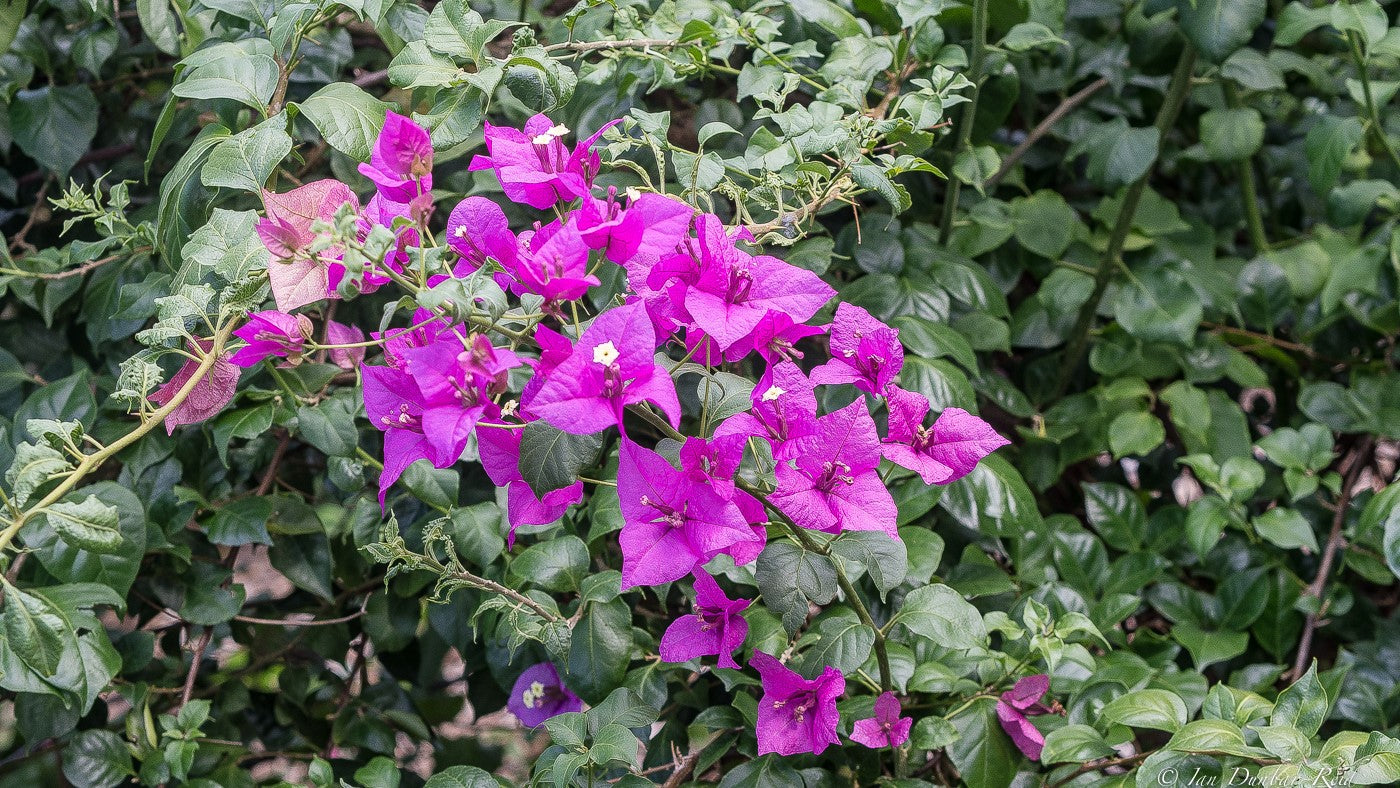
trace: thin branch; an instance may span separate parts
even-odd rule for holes
[[[233,616],[233,620],[245,623],[269,626],[279,626],[287,628],[330,626],[350,622],[364,615],[365,611],[361,610],[347,615],[332,619],[295,620],[291,619],[269,619],[240,615]]]
[[[176,409],[180,407],[213,368],[238,321],[231,320],[217,329],[211,341],[210,348],[185,384],[164,405],[152,412],[130,432],[99,450],[85,456],[54,489],[15,518],[0,533],[0,550],[6,549],[23,526],[34,514],[58,501],[69,492],[84,478],[102,465],[105,461],[138,441]]]
[[[953,152],[955,158],[970,146],[972,129],[982,88],[983,72],[987,48],[988,10],[988,0],[972,0],[972,31],[971,56],[966,76],[973,86],[973,90],[960,115],[957,140]],[[939,245],[947,245],[952,229],[959,200],[961,181],[955,176],[949,180],[940,224]]]
[[[1085,774],[1101,771],[1110,768],[1122,766],[1133,766],[1145,760],[1153,754],[1153,752],[1144,752],[1125,757],[1113,758],[1087,763],[1082,765],[1065,777],[1050,784],[1049,788],[1058,788]]]
[[[197,680],[200,664],[212,638],[213,631],[212,627],[205,627],[192,650],[193,657],[183,685],[179,704],[175,708],[177,713],[191,700]]]
[[[550,52],[564,50],[575,52],[587,52],[614,49],[626,49],[669,48],[680,46],[683,42],[676,39],[659,39],[639,38],[633,39],[594,41],[570,41],[551,44],[544,47],[545,51]]]
[[[1113,272],[1122,262],[1121,258],[1139,203],[1155,164],[1160,157],[1161,143],[1174,124],[1189,95],[1196,56],[1195,47],[1188,42],[1184,44],[1165,97],[1154,124],[1158,134],[1158,154],[1139,178],[1130,185],[1125,192],[1104,253],[1099,262],[1093,290],[1081,308],[1071,331],[1060,366],[1060,373],[1054,389],[1056,399],[1065,393],[1071,379],[1078,369],[1087,349],[1089,332],[1103,297],[1112,279]]]
[[[1003,161],[999,169],[986,181],[984,188],[990,192],[1028,152],[1043,137],[1067,115],[1109,84],[1108,78],[1100,78],[1065,99],[1033,129],[1028,135]]]
[[[878,119],[885,118],[892,103],[899,95],[904,81],[908,79],[917,69],[917,60],[910,58],[898,72],[890,72],[890,77],[884,93],[880,101],[867,113],[872,117]]]
[[[0,268],[0,274],[43,280],[59,280],[81,275],[107,264],[137,254],[152,250],[151,246],[142,246],[137,248],[94,260],[72,269],[55,272],[36,272],[20,269]]]
[[[1351,464],[1345,471],[1329,535],[1322,551],[1320,564],[1315,578],[1304,590],[1302,597],[1311,597],[1319,601],[1318,610],[1307,617],[1293,665],[1289,675],[1295,680],[1303,675],[1310,659],[1314,635],[1326,610],[1326,605],[1321,602],[1337,556],[1343,544],[1343,529],[1347,512],[1361,473],[1368,467],[1374,445],[1374,438],[1367,434],[1347,456]]]
[[[771,221],[759,224],[748,225],[748,229],[755,239],[760,239],[768,233],[796,226],[813,217],[824,207],[837,200],[849,183],[849,179],[844,176],[834,181],[824,193],[793,211],[784,213]]]
[[[23,226],[16,232],[10,241],[8,247],[11,252],[24,247],[35,248],[27,243],[25,239],[29,231],[48,215],[44,205],[49,190],[55,181],[55,177],[51,173],[44,180],[37,193],[36,198]]]
[[[677,788],[690,776],[704,749],[696,749],[685,756],[676,766],[676,770],[661,787],[663,788]]]
[[[370,87],[379,84],[387,79],[388,73],[388,69],[383,69],[364,73],[354,79],[352,84],[362,88]]]

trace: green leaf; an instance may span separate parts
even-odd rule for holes
[[[977,371],[978,365],[974,350],[966,337],[956,329],[944,324],[905,314],[895,319],[893,324],[900,330],[900,340],[907,350],[916,355],[930,359],[948,356],[969,371]]]
[[[917,636],[928,639],[944,648],[969,649],[985,645],[987,634],[980,613],[957,592],[944,584],[932,584],[915,589],[908,594],[892,619],[890,624],[902,624]]]
[[[1014,52],[1023,52],[1035,48],[1068,43],[1048,27],[1040,22],[1030,21],[1016,24],[1011,28],[1001,40],[1000,45],[1005,48]]]
[[[1161,421],[1151,413],[1146,411],[1127,411],[1114,418],[1109,427],[1109,445],[1116,458],[1135,455],[1139,456],[1148,454],[1165,441],[1165,429]]]
[[[275,409],[273,403],[266,402],[256,406],[239,408],[220,414],[212,423],[212,435],[214,444],[222,462],[228,464],[228,448],[233,438],[251,440],[259,437],[266,433],[271,427]]]
[[[744,762],[727,772],[719,784],[719,788],[804,788],[806,783],[801,774],[785,763],[783,757],[773,754],[769,754]]]
[[[102,729],[91,729],[80,732],[62,748],[62,771],[67,781],[79,788],[113,788],[134,775],[131,753],[127,745],[117,733]]]
[[[274,506],[273,499],[263,496],[254,496],[233,501],[218,508],[214,515],[204,527],[210,541],[215,544],[229,546],[239,546],[251,544],[272,545],[272,539],[267,529],[267,523],[272,517]]]
[[[425,782],[424,788],[499,788],[499,784],[488,772],[476,767],[459,765],[450,767],[435,774]]]
[[[1263,752],[1246,744],[1239,726],[1223,720],[1202,719],[1190,722],[1174,734],[1166,746],[1170,750],[1184,752],[1238,755],[1244,757],[1257,757]]]
[[[1116,698],[1103,708],[1101,715],[1105,722],[1115,723],[1137,728],[1150,728],[1174,733],[1187,723],[1190,715],[1185,703],[1176,693],[1158,689],[1141,689]]]
[[[270,54],[271,44],[264,39],[246,39],[238,42],[224,42],[201,50],[182,61],[187,67],[183,74],[183,79],[170,89],[173,94],[183,98],[213,100],[226,99],[237,101],[259,112],[264,111],[276,88],[279,74],[278,65]]]
[[[1091,726],[1083,724],[1070,724],[1052,731],[1046,735],[1040,761],[1046,764],[1069,762],[1082,763],[1114,755],[1115,751],[1098,731]]]
[[[1254,523],[1255,531],[1264,539],[1277,546],[1285,549],[1306,548],[1315,553],[1319,550],[1317,539],[1311,525],[1301,513],[1294,509],[1276,507],[1255,518]]]
[[[1019,471],[1001,456],[994,454],[985,458],[966,476],[944,487],[944,494],[938,505],[964,527],[990,534],[1018,536],[1034,532],[1044,523],[1029,487]]]
[[[589,703],[599,703],[621,684],[626,674],[632,645],[631,630],[631,609],[625,601],[619,598],[605,604],[591,603],[583,617],[574,628],[570,643],[568,665],[568,686]]]
[[[1134,278],[1132,284],[1121,289],[1115,308],[1115,315],[1124,329],[1134,336],[1145,341],[1171,342],[1181,345],[1191,344],[1203,315],[1203,305],[1197,292],[1182,275],[1171,269],[1159,268],[1147,271]]]
[[[995,711],[997,704],[993,698],[981,698],[966,711],[951,720],[959,731],[959,738],[948,746],[947,754],[969,788],[1009,788],[1020,765],[1024,763],[1022,756],[1000,726]]]
[[[19,27],[25,18],[28,4],[26,0],[8,0],[0,5],[0,52],[7,52],[13,40]]]
[[[167,55],[179,55],[181,39],[179,17],[172,7],[170,0],[137,0],[136,7],[139,22],[148,39],[159,49]]]
[[[1185,527],[1188,542],[1199,557],[1205,557],[1219,540],[1229,520],[1228,505],[1223,499],[1213,496],[1206,496],[1192,503],[1188,511]]]
[[[468,75],[450,59],[431,51],[424,41],[411,41],[398,53],[390,64],[388,70],[389,79],[397,86],[407,89],[422,87],[445,87],[462,80]]]
[[[359,438],[356,427],[356,415],[360,405],[351,398],[342,396],[334,396],[317,404],[300,406],[297,410],[298,433],[310,444],[328,456],[355,457]]]
[[[1000,165],[1000,158],[991,146],[977,146],[960,151],[956,156],[953,168],[954,175],[965,184],[973,186],[980,191],[987,180],[996,172]]]
[[[15,449],[14,458],[6,473],[5,479],[16,505],[23,507],[31,498],[51,480],[72,468],[71,463],[56,449],[46,444],[23,443]]]
[[[831,551],[847,560],[855,562],[869,575],[883,598],[888,591],[898,586],[904,581],[909,563],[904,543],[880,531],[847,531],[830,544]]]
[[[1265,0],[1178,0],[1177,7],[1182,31],[1206,59],[1213,63],[1221,63],[1250,40],[1255,29],[1263,23],[1267,8]]]
[[[956,741],[961,736],[954,724],[940,716],[930,716],[917,720],[911,730],[910,743],[914,748],[931,750],[942,749]]]
[[[1140,546],[1146,530],[1147,518],[1141,502],[1132,491],[1121,485],[1105,482],[1083,484],[1086,513],[1090,522],[1099,532],[1108,544],[1120,550],[1131,551]]]
[[[633,690],[623,687],[612,691],[603,702],[589,709],[586,715],[587,727],[590,733],[595,734],[604,727],[615,724],[628,728],[636,728],[650,725],[658,719],[659,710],[647,703]]]
[[[1262,144],[1266,125],[1257,109],[1243,107],[1211,110],[1203,114],[1200,119],[1200,136],[1208,158],[1213,161],[1238,161],[1246,159],[1258,152]]]
[[[862,25],[856,17],[836,3],[829,0],[791,0],[790,7],[797,17],[805,22],[817,25],[839,39],[869,35],[866,27]]]
[[[767,608],[780,616],[787,631],[792,634],[806,621],[809,601],[820,605],[830,603],[835,597],[838,587],[835,567],[827,556],[806,550],[801,546],[786,540],[770,541],[757,560],[755,578]]]
[[[180,259],[181,248],[192,239],[193,232],[208,219],[208,191],[197,176],[213,147],[229,135],[228,129],[216,122],[204,127],[162,182],[157,217],[158,254],[172,264]]]
[[[5,634],[7,645],[25,664],[39,675],[46,678],[55,677],[66,649],[76,649],[69,624],[52,604],[42,596],[30,594],[6,582],[3,585],[5,599],[4,608],[0,610],[0,628]]]
[[[97,131],[99,106],[90,89],[84,85],[50,86],[20,91],[9,101],[9,126],[14,142],[31,158],[60,177],[66,176],[92,143]]]
[[[181,265],[171,287],[177,289],[183,285],[207,284],[221,286],[237,282],[255,272],[266,269],[270,255],[256,233],[257,214],[252,211],[232,211],[221,208],[215,208],[207,223],[197,229],[180,248]]]
[[[119,517],[116,508],[105,503],[93,495],[89,495],[80,502],[60,501],[45,508],[46,519],[60,537],[71,546],[94,553],[114,553],[121,547],[122,538],[119,528]]]
[[[333,567],[330,547],[327,537],[321,533],[281,535],[274,541],[268,553],[269,561],[274,568],[299,588],[331,602],[335,597],[332,574]]]
[[[895,214],[901,213],[909,208],[912,202],[907,190],[902,185],[892,182],[881,168],[875,165],[855,164],[851,166],[851,177],[860,187],[873,192],[890,205]]]
[[[483,116],[482,102],[484,97],[480,91],[463,87],[442,90],[433,105],[426,114],[414,113],[413,119],[428,130],[433,147],[438,150],[448,150],[468,142],[481,127]]]
[[[1364,785],[1371,784],[1393,784],[1400,780],[1400,741],[1378,732],[1372,732],[1364,744],[1357,748],[1352,771],[1346,775],[1352,784]]]
[[[1274,41],[1275,45],[1281,47],[1291,47],[1313,30],[1331,24],[1332,16],[1329,5],[1323,5],[1315,9],[1295,0],[1287,5],[1279,14]]]
[[[1360,118],[1323,115],[1317,118],[1315,124],[1306,134],[1304,148],[1308,164],[1308,179],[1317,194],[1326,194],[1336,185],[1344,163],[1360,143],[1365,133]]]
[[[1158,156],[1159,134],[1155,127],[1131,128],[1125,119],[1118,118],[1093,128],[1071,149],[1076,153],[1088,153],[1087,174],[1092,181],[1111,192],[1136,181],[1146,173]]]
[[[527,423],[522,432],[518,465],[523,478],[538,497],[574,484],[582,470],[594,463],[604,441],[604,434],[574,435],[555,428],[540,420]]]
[[[505,548],[502,524],[502,510],[494,503],[483,503],[472,506],[453,508],[448,516],[448,531],[459,554],[476,565],[484,567],[494,562]]]
[[[815,624],[816,642],[803,652],[800,672],[809,675],[815,675],[828,666],[833,667],[845,674],[852,673],[869,658],[875,638],[874,631],[862,623],[856,613],[843,605],[823,614]]]
[[[24,532],[25,543],[48,572],[65,583],[100,583],[108,586],[124,596],[130,588],[138,572],[147,542],[147,527],[145,510],[136,494],[119,483],[103,481],[88,486],[73,494],[64,502],[73,503],[77,494],[92,499],[115,510],[120,538],[115,547],[105,552],[94,552],[73,544],[62,538],[48,513],[34,518]]]
[[[1173,625],[1171,632],[1173,638],[1190,652],[1197,669],[1203,669],[1210,665],[1231,659],[1244,653],[1250,640],[1246,632],[1225,632],[1205,631],[1194,623],[1182,621]]]
[[[1311,745],[1307,736],[1295,728],[1284,726],[1269,726],[1256,727],[1263,747],[1271,753],[1287,761],[1307,760],[1311,753]]]
[[[589,760],[596,764],[603,765],[618,763],[636,767],[638,763],[638,738],[627,728],[617,724],[608,724],[597,732],[589,749]]]
[[[1012,201],[1011,208],[1014,221],[1014,236],[1021,246],[1038,255],[1054,260],[1060,259],[1073,239],[1075,229],[1080,223],[1076,213],[1060,194],[1047,190],[1040,190],[1030,196]]]
[[[531,546],[510,562],[509,570],[511,574],[536,586],[553,591],[577,590],[581,581],[589,573],[589,558],[587,546],[577,536],[565,535]]]
[[[1276,726],[1285,726],[1295,728],[1308,736],[1315,736],[1328,715],[1329,701],[1328,695],[1318,678],[1315,662],[1304,675],[1279,694],[1270,717],[1270,724]]]
[[[289,154],[292,148],[292,139],[286,132],[287,118],[284,112],[220,142],[211,152],[201,171],[201,179],[206,186],[232,188],[259,194],[279,163]]]
[[[385,788],[397,788],[400,781],[400,772],[393,759],[383,756],[376,756],[365,765],[355,771],[354,777],[357,782],[363,785],[381,786]]]
[[[363,162],[369,160],[373,145],[385,120],[386,112],[392,105],[374,98],[360,88],[345,82],[333,82],[318,90],[298,105],[301,111],[316,127],[329,145],[355,160]]]

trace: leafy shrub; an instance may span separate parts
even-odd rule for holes
[[[134,6],[37,1],[0,7],[0,79],[6,87],[0,292],[0,776],[6,784],[635,785],[1373,784],[1400,781],[1393,604],[1400,554],[1395,468],[1397,287],[1395,99],[1400,48],[1393,3],[1236,0],[898,0],[503,2],[140,0]]]

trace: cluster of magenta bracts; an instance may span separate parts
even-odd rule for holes
[[[601,158],[592,149],[603,129],[571,149],[562,142],[568,130],[537,114],[520,130],[486,125],[487,155],[474,158],[470,169],[493,169],[507,198],[558,217],[516,234],[498,203],[476,195],[456,204],[446,224],[446,243],[456,254],[452,275],[461,278],[485,267],[506,292],[537,295],[557,329],[539,322],[531,333],[538,355],[520,355],[446,318],[420,309],[412,326],[383,333],[383,363],[361,365],[366,414],[385,435],[379,500],[411,463],[424,458],[440,469],[458,462],[474,434],[482,464],[494,483],[506,489],[511,543],[517,526],[553,523],[585,495],[582,482],[537,496],[518,470],[522,425],[537,419],[569,434],[592,434],[615,426],[622,431],[617,486],[624,526],[620,534],[623,589],[694,578],[695,612],[673,622],[660,642],[661,658],[677,663],[716,654],[721,668],[740,668],[733,656],[746,638],[745,600],[731,600],[703,567],[721,553],[740,566],[756,560],[766,543],[769,506],[802,528],[826,532],[878,529],[897,539],[895,503],[877,471],[882,458],[914,471],[930,485],[955,481],[1006,441],[972,413],[948,407],[927,427],[928,400],[895,384],[904,360],[898,332],[855,305],[840,303],[829,326],[807,324],[836,294],[814,273],[740,246],[753,240],[746,230],[727,231],[720,219],[667,195],[595,188]],[[289,311],[343,292],[342,250],[317,242],[316,226],[349,205],[365,235],[378,225],[396,234],[388,255],[366,267],[356,284],[363,293],[384,285],[409,260],[432,211],[432,148],[427,132],[408,119],[390,112],[369,162],[359,169],[377,188],[363,208],[347,186],[322,180],[283,194],[265,193],[266,214],[257,230],[274,259],[268,273],[277,310],[255,313],[237,335],[247,342],[232,359],[244,367],[269,357],[298,359],[312,326]],[[723,421],[706,437],[688,437],[679,451],[680,468],[625,434],[628,408],[652,408],[674,428],[680,428],[681,410],[671,372],[656,362],[658,348],[710,366],[760,357],[764,368],[747,410]],[[760,752],[820,752],[837,741],[836,699],[845,691],[845,679],[830,667],[814,680],[804,679],[767,653],[755,652],[750,662],[763,679],[757,731]],[[510,709],[528,726],[582,706],[547,663],[525,670],[511,693]],[[892,693],[878,699],[874,718],[857,722],[851,738],[870,747],[900,746],[911,727]],[[603,310],[576,336],[568,336],[588,289],[599,284],[598,265],[622,265],[628,284],[625,303]],[[736,485],[736,474],[752,439],[771,446],[776,487],[764,500]],[[851,384],[866,395],[832,413],[818,414],[817,385]],[[804,373],[798,341],[827,334],[830,359]],[[1026,706],[1008,706],[1002,722],[1021,744],[1034,744],[1021,729]],[[518,396],[508,390],[508,372],[525,364],[534,373]],[[359,338],[351,329],[331,324],[331,345]],[[887,429],[880,436],[868,400],[887,413]]]

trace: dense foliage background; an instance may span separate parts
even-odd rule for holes
[[[1400,546],[1395,437],[1400,430],[1400,252],[1398,3],[1256,0],[627,0],[581,3],[246,0],[0,1],[0,228],[0,469],[0,783],[411,785],[555,784],[867,785],[1183,784],[1194,776],[1288,784],[1386,783],[1400,779],[1400,627],[1395,623]],[[500,195],[492,173],[467,170],[487,121],[517,128],[539,111],[583,135],[623,117],[599,145],[614,185],[663,190],[752,231],[766,252],[822,275],[842,297],[901,330],[904,388],[979,414],[1013,441],[954,484],[929,487],[903,470],[890,475],[902,540],[773,541],[757,563],[724,571],[728,587],[754,598],[744,652],[774,652],[810,679],[830,664],[848,676],[841,731],[867,717],[886,672],[915,726],[896,754],[847,742],[820,755],[756,756],[754,676],[659,661],[657,638],[691,604],[679,586],[617,592],[618,496],[602,484],[557,524],[524,530],[510,550],[495,487],[474,461],[439,470],[416,464],[389,493],[387,518],[376,499],[381,434],[364,419],[358,376],[320,358],[290,369],[249,368],[219,415],[167,432],[150,395],[181,365],[184,334],[221,338],[266,298],[260,195],[332,176],[364,195],[371,185],[358,173],[391,107],[431,131],[439,222],[463,194]],[[502,710],[522,669],[552,660],[591,709],[527,732]],[[1029,761],[997,721],[1003,691],[1037,674],[1050,675],[1040,758]],[[373,331],[414,305],[413,294],[392,288],[311,311]],[[740,377],[701,371],[679,380],[686,410],[749,397]],[[615,473],[616,452],[539,465],[593,478]]]

